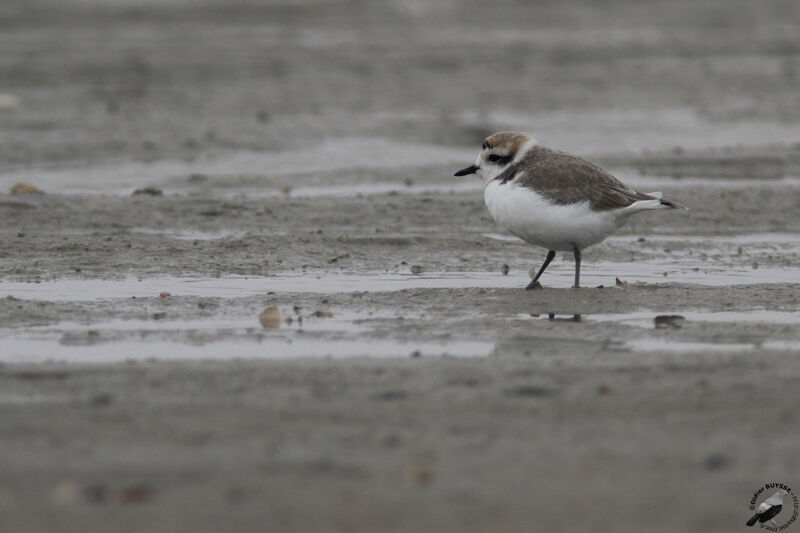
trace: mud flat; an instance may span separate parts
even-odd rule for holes
[[[675,531],[730,531],[745,524],[752,492],[771,480],[797,486],[800,467],[800,307],[800,178],[797,174],[800,108],[795,91],[800,45],[796,2],[740,3],[737,10],[708,1],[626,8],[625,26],[608,4],[498,5],[487,11],[476,2],[406,3],[199,3],[187,11],[183,2],[42,2],[3,5],[0,102],[0,529],[12,531]],[[690,212],[645,214],[584,255],[581,289],[571,290],[572,260],[559,256],[547,272],[542,291],[522,291],[545,254],[496,228],[485,211],[478,184],[451,176],[473,158],[484,134],[507,127],[529,131],[546,143],[592,156],[629,184],[691,206]],[[279,320],[258,320],[273,305]]]
[[[555,262],[542,291],[522,291],[541,253],[495,229],[483,212],[478,192],[400,192],[344,197],[278,197],[221,199],[214,193],[179,196],[4,196],[0,204],[17,228],[3,234],[5,277],[0,284],[2,470],[0,496],[4,525],[32,530],[114,529],[114,524],[159,531],[277,530],[500,530],[563,526],[589,531],[601,524],[621,530],[727,529],[746,514],[750,490],[766,479],[783,479],[796,468],[800,364],[796,216],[767,218],[755,210],[733,215],[729,206],[768,202],[791,214],[798,206],[794,185],[775,183],[760,189],[728,183],[721,189],[701,185],[660,187],[679,201],[706,206],[683,215],[643,218],[585,256],[585,289],[570,290],[571,261]],[[258,315],[272,304],[281,312],[280,328],[266,329]],[[630,506],[623,518],[613,509]]]

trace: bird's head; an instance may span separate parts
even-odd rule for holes
[[[482,144],[482,148],[474,164],[456,172],[454,176],[462,176],[472,174],[476,174],[485,185],[495,178],[527,151],[530,146],[535,145],[536,141],[526,134],[519,132],[502,131],[494,134],[486,138]]]

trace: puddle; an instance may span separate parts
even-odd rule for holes
[[[755,350],[757,346],[754,344],[730,343],[721,343],[682,341],[671,341],[660,339],[637,339],[623,343],[623,347],[639,352],[651,352],[656,351],[685,354],[698,352],[705,353],[729,353]]]
[[[140,361],[154,359],[161,361],[194,360],[283,359],[305,358],[384,357],[388,358],[409,357],[417,351],[423,357],[483,357],[488,355],[495,345],[491,342],[418,342],[404,343],[393,340],[339,340],[334,342],[328,339],[271,339],[265,336],[259,339],[229,339],[201,344],[158,340],[145,340],[127,341],[89,345],[64,345],[47,339],[8,338],[3,340],[3,350],[0,361],[6,363],[32,363],[55,362],[82,363],[111,363],[132,360]]]
[[[140,319],[118,319],[94,322],[76,322],[66,321],[53,325],[32,326],[24,328],[24,332],[30,335],[69,334],[89,330],[123,332],[175,332],[195,330],[210,334],[226,332],[231,333],[248,333],[264,331],[257,315],[245,315],[237,317],[218,316],[193,319],[173,319],[155,320],[150,316]],[[373,312],[355,313],[351,311],[337,311],[329,316],[315,317],[312,312],[299,315],[283,311],[280,328],[275,331],[286,332],[301,330],[307,332],[323,332],[356,333],[367,331],[370,322],[395,319],[399,316],[386,312]],[[285,322],[286,317],[293,319],[290,323]],[[6,331],[21,331],[17,329],[10,329]],[[298,316],[302,316],[302,320],[298,321]]]
[[[352,170],[420,167],[452,163],[456,170],[462,162],[474,160],[476,149],[452,148],[419,143],[400,143],[384,139],[366,138],[346,138],[326,141],[303,150],[272,152],[258,152],[244,151],[209,154],[191,161],[179,160],[166,160],[150,163],[119,161],[89,167],[81,166],[53,169],[9,168],[0,173],[0,190],[7,190],[16,182],[28,182],[49,193],[70,194],[104,194],[129,195],[136,189],[150,185],[164,189],[168,193],[207,189],[189,184],[164,188],[163,184],[177,178],[183,181],[192,174],[201,174],[231,177],[231,188],[238,194],[281,194],[282,187],[292,182],[287,177],[313,173],[327,174]],[[311,187],[294,189],[294,195],[338,193],[344,195],[367,194],[408,189],[426,189],[425,185],[406,188],[403,184],[346,185],[341,188]],[[252,176],[265,186],[245,189],[237,188],[237,181],[244,176]],[[445,189],[465,183],[454,179],[452,185],[443,184]],[[480,188],[478,183],[473,180],[472,186]],[[255,174],[253,169],[266,169]]]
[[[150,318],[125,320],[119,319],[90,323],[66,322],[50,325],[0,330],[0,340],[3,346],[0,362],[15,363],[39,363],[49,361],[60,361],[72,363],[107,363],[131,360],[188,360],[217,359],[221,360],[343,357],[408,357],[417,352],[424,357],[484,357],[492,351],[495,343],[479,341],[405,341],[368,338],[368,334],[376,323],[396,318],[394,314],[383,312],[356,313],[337,310],[331,317],[317,318],[305,315],[301,324],[294,315],[291,325],[282,320],[280,328],[266,329],[259,325],[257,316],[244,315],[240,317],[218,316],[201,319],[154,320]]]
[[[756,233],[754,234],[722,235],[705,236],[701,235],[663,234],[629,235],[611,236],[603,242],[610,244],[619,243],[640,243],[644,245],[655,243],[659,244],[680,243],[701,243],[709,245],[715,248],[721,248],[720,244],[735,246],[744,245],[755,246],[762,245],[766,248],[774,248],[777,244],[784,250],[790,245],[794,245],[793,249],[800,249],[800,238],[797,234],[785,233]],[[523,243],[522,239],[510,234],[494,233],[483,233],[482,236],[496,241]],[[702,252],[709,253],[709,248],[704,248]],[[666,229],[661,227],[659,231],[663,231]]]
[[[189,160],[177,159],[152,162],[113,161],[97,165],[76,165],[53,168],[17,167],[3,168],[0,174],[0,190],[7,190],[17,182],[31,183],[47,193],[94,195],[129,195],[136,189],[151,186],[161,189],[167,194],[191,194],[210,191],[222,197],[240,196],[257,197],[346,197],[393,193],[422,194],[428,192],[480,192],[482,186],[474,179],[459,180],[452,177],[452,171],[475,159],[479,147],[454,147],[396,141],[378,138],[346,138],[328,140],[302,150],[213,152]],[[686,131],[694,131],[682,122],[698,122],[695,116],[685,116],[675,126],[677,138],[664,141],[662,129],[652,127],[653,113],[628,116],[615,110],[586,121],[569,118],[561,112],[522,119],[525,125],[537,124],[549,137],[540,139],[544,144],[591,157],[597,153],[634,153],[660,146],[672,147],[686,141]],[[624,182],[645,191],[655,190],[664,185],[712,185],[719,188],[768,187],[797,186],[800,182],[796,176],[776,179],[643,176],[630,168],[610,168]],[[368,182],[333,185],[313,184],[294,186],[297,182],[308,177],[332,175],[345,176],[349,173],[380,172],[386,169],[417,169],[443,165],[451,169],[432,176],[430,182],[417,182],[407,187],[405,183]],[[621,120],[648,125],[631,129],[630,135],[609,146],[607,131],[625,132],[627,128],[616,125]],[[752,129],[740,136],[710,135],[699,137],[713,140],[713,146],[752,139]],[[615,122],[614,128],[597,127],[590,132],[563,126],[576,123],[601,124],[603,119]],[[519,115],[499,113],[492,122],[521,124]],[[759,137],[764,143],[773,137],[788,138],[774,131],[783,125],[768,122],[764,129],[772,135]],[[676,110],[654,111],[660,118],[672,123]],[[209,176],[211,180],[191,183],[186,179],[193,174]],[[652,132],[658,137],[643,142],[642,131]],[[727,125],[718,132],[731,133]],[[703,147],[703,143],[692,143],[692,147]],[[686,114],[691,110],[678,110]],[[469,123],[470,116],[463,117]]]
[[[695,353],[727,353],[761,351],[795,351],[800,350],[800,341],[773,340],[756,343],[719,343],[692,341],[673,341],[661,339],[637,339],[623,343],[625,348],[640,352],[652,352],[656,351],[682,354]]]
[[[112,298],[154,297],[165,291],[175,296],[220,297],[241,297],[277,292],[293,292],[326,294],[348,292],[380,292],[422,288],[522,288],[530,282],[527,272],[517,269],[505,276],[498,272],[425,272],[418,274],[364,272],[360,273],[320,272],[284,273],[263,277],[230,276],[215,278],[197,278],[169,277],[140,279],[128,278],[120,280],[70,279],[36,282],[0,281],[0,297],[12,296],[19,299],[53,301],[92,301]],[[704,268],[695,270],[686,266],[676,267],[675,262],[621,263],[585,263],[582,273],[582,285],[586,287],[602,285],[613,288],[616,276],[632,284],[638,281],[654,284],[671,282],[717,286],[749,284],[792,283],[799,281],[797,272],[789,269],[762,268],[713,268],[698,260]],[[551,266],[544,281],[547,287],[564,288],[571,286],[574,271],[571,262]]]
[[[687,242],[696,243],[707,243],[715,245],[723,244],[736,245],[762,245],[771,246],[776,244],[783,245],[795,245],[800,246],[800,235],[788,233],[758,233],[754,234],[722,235],[705,236],[672,234],[668,235],[631,235],[610,237],[606,242],[636,242],[643,237],[646,242],[666,243],[673,242],[683,243]],[[501,234],[494,237],[506,237]]]
[[[664,315],[679,315],[685,318],[685,322],[742,323],[756,323],[790,325],[800,325],[800,312],[792,311],[759,310],[718,312],[710,311],[657,311],[646,310],[629,313],[613,314],[582,314],[582,320],[589,322],[614,322],[626,325],[654,329],[654,317]]]

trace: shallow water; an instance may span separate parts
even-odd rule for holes
[[[36,282],[0,281],[0,297],[47,301],[88,301],[114,298],[153,297],[165,292],[178,296],[222,297],[247,296],[277,292],[292,292],[325,294],[366,291],[371,292],[424,288],[524,288],[530,281],[529,273],[516,270],[505,276],[498,272],[424,272],[420,274],[376,272],[351,273],[331,272],[286,272],[264,277],[227,276],[216,278],[193,277],[129,278],[118,280],[80,279],[64,279]],[[617,278],[629,283],[681,283],[719,286],[764,283],[794,283],[800,279],[794,269],[709,266],[700,260],[686,265],[677,265],[673,262],[583,263],[581,278],[583,287],[613,287]],[[543,280],[548,287],[570,287],[574,273],[572,265],[567,262],[549,268]]]
[[[444,357],[449,356],[468,357],[487,356],[491,351],[494,344],[477,341],[465,342],[403,342],[362,339],[352,340],[304,339],[279,340],[263,337],[256,340],[244,339],[225,339],[201,344],[177,341],[159,340],[129,340],[110,343],[100,342],[93,345],[65,345],[54,339],[35,339],[19,336],[3,339],[4,348],[0,358],[0,362],[11,363],[33,363],[56,362],[101,364],[126,361],[159,360],[165,361],[188,360],[287,359],[293,358],[358,357]]]

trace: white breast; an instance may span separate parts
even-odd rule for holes
[[[617,218],[613,212],[592,210],[587,202],[565,206],[555,205],[531,189],[519,186],[513,180],[502,185],[499,181],[493,180],[487,184],[484,190],[484,197],[487,208],[496,222],[518,237],[529,243],[553,250],[572,251],[573,244],[582,249],[602,241],[617,229]]]

